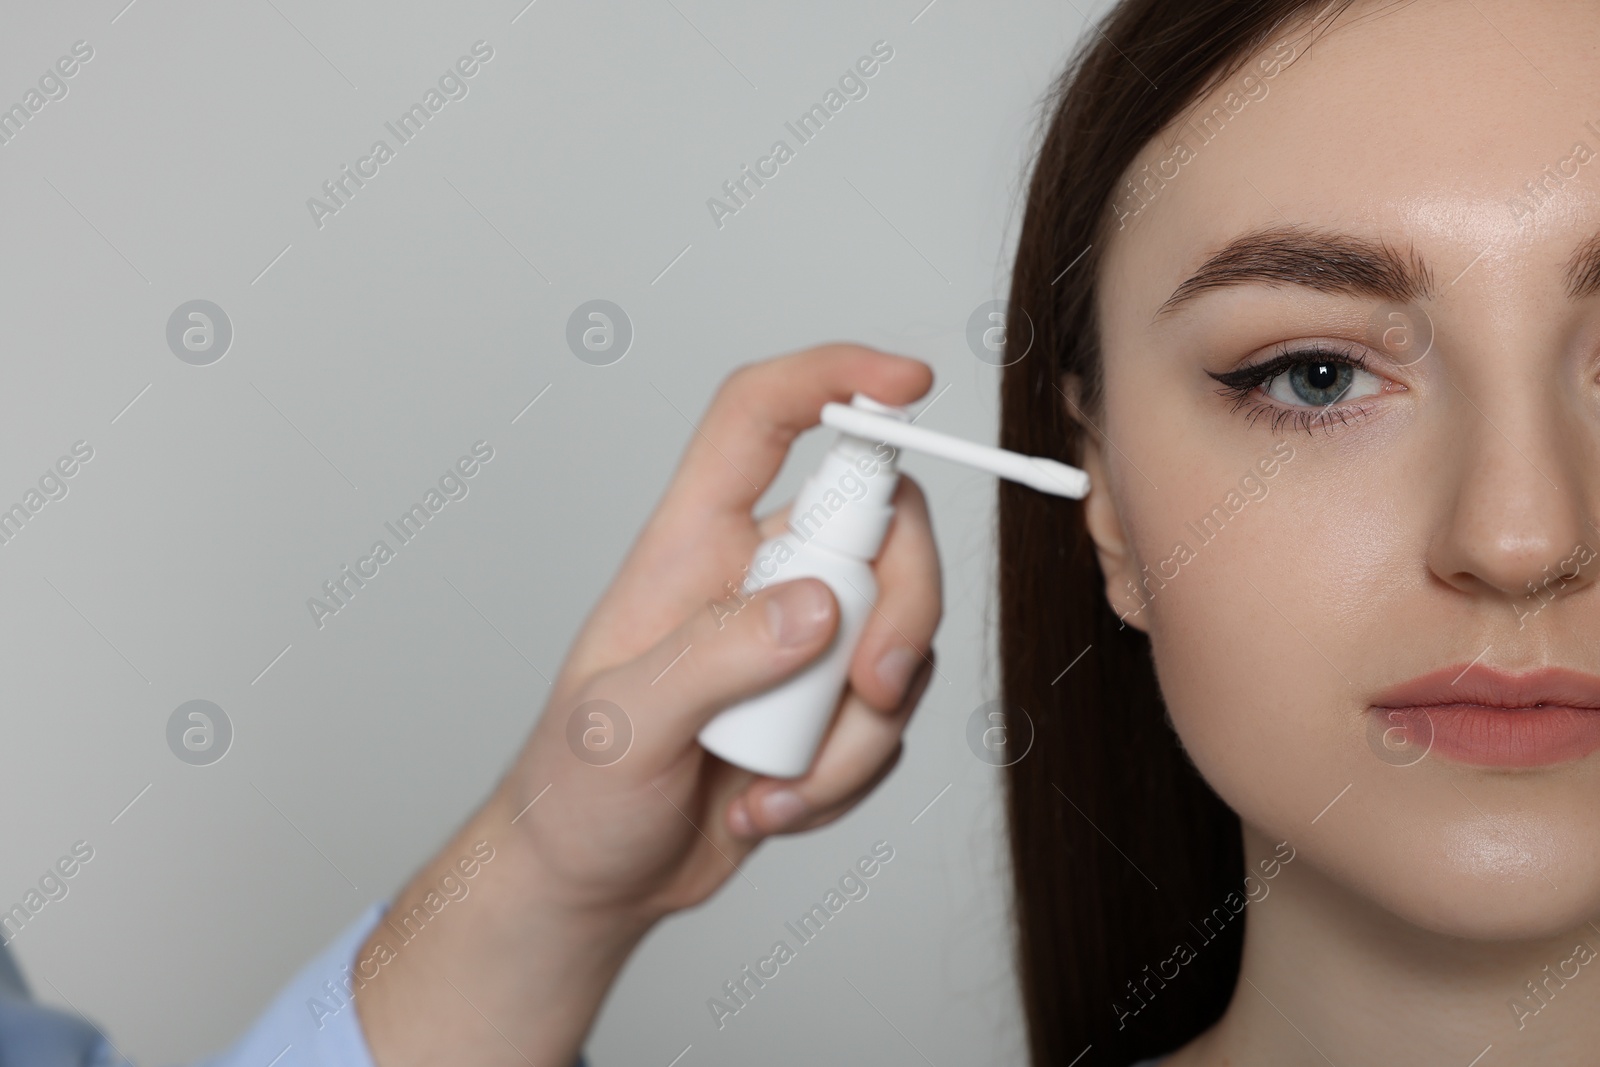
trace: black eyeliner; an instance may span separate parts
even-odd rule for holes
[[[1293,368],[1309,363],[1324,362],[1370,372],[1369,361],[1362,352],[1340,351],[1326,344],[1313,344],[1305,347],[1279,353],[1258,363],[1226,372],[1204,372],[1221,385],[1217,392],[1231,401],[1230,409],[1234,414],[1249,407],[1244,417],[1252,427],[1259,418],[1269,417],[1269,432],[1276,436],[1287,423],[1293,422],[1296,428],[1310,433],[1319,428],[1331,431],[1335,426],[1348,424],[1351,410],[1337,402],[1323,407],[1291,407],[1255,397],[1257,388]]]
[[[1276,355],[1260,363],[1225,372],[1204,371],[1208,376],[1225,386],[1230,394],[1237,390],[1248,390],[1258,386],[1295,366],[1320,361],[1350,366],[1358,370],[1368,370],[1367,360],[1358,353],[1339,352],[1322,346],[1312,346]]]

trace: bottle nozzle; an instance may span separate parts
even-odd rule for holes
[[[833,402],[825,404],[822,410],[822,423],[848,434],[955,461],[1050,494],[1081,500],[1089,491],[1089,480],[1085,471],[1057,461],[979,444],[911,424],[904,409],[882,404],[858,393],[849,405]]]

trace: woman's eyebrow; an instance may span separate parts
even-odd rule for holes
[[[1406,304],[1434,294],[1433,278],[1425,262],[1413,250],[1403,255],[1384,242],[1331,231],[1292,227],[1262,229],[1238,236],[1212,255],[1156,310],[1156,319],[1204,292],[1242,284],[1299,285],[1320,291],[1364,295]],[[1600,285],[1600,237],[1596,240],[1592,273],[1594,284]]]
[[[1575,299],[1589,295],[1600,290],[1600,233],[1589,239],[1577,249],[1569,262],[1566,274],[1569,297]]]

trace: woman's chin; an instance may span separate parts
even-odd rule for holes
[[[1413,928],[1449,937],[1479,941],[1540,941],[1564,937],[1579,929],[1600,936],[1590,922],[1600,915],[1600,821],[1592,817],[1592,805],[1571,803],[1518,814],[1489,816],[1467,809],[1453,789],[1449,791],[1458,804],[1417,805],[1362,825],[1365,820],[1349,819],[1321,834],[1301,834],[1295,845],[1306,862],[1301,871],[1314,871],[1352,893],[1352,902],[1363,898]]]

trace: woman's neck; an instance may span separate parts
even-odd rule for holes
[[[1483,941],[1440,935],[1412,925],[1325,878],[1303,855],[1280,871],[1269,895],[1249,904],[1240,978],[1227,1011],[1217,1024],[1164,1063],[1163,1067],[1272,1064],[1276,1067],[1360,1067],[1381,1063],[1474,1065],[1595,1062],[1600,1048],[1600,929],[1588,922],[1551,939]],[[1273,854],[1273,846],[1247,827],[1243,846],[1250,866]]]

